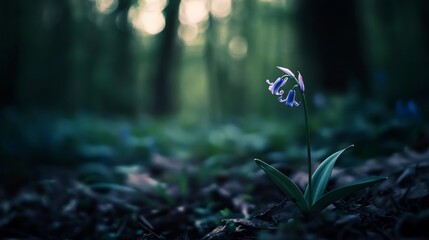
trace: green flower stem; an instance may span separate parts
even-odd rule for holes
[[[306,100],[304,92],[300,91],[301,92],[304,110],[305,116],[305,120],[307,139],[307,151],[308,171],[308,180],[309,200],[309,206],[312,206],[313,202],[312,195],[312,169],[311,150],[310,137],[308,119],[308,114]]]

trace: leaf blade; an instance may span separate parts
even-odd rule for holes
[[[387,177],[381,177],[375,176],[377,177],[370,177],[358,180],[333,190],[329,192],[324,195],[311,207],[311,211],[317,212],[321,211],[334,202],[348,195],[352,194],[361,190],[365,188],[382,182],[388,179]]]
[[[287,196],[292,198],[296,200],[296,203],[300,210],[304,212],[304,211],[308,211],[308,206],[301,191],[298,187],[292,180],[276,169],[270,165],[261,160],[257,159],[254,159],[255,162],[268,176]]]
[[[333,168],[339,156],[345,151],[349,149],[355,145],[351,145],[347,147],[334,153],[328,157],[321,163],[312,176],[312,203],[309,202],[309,192],[308,185],[305,191],[304,196],[309,206],[312,206],[314,201],[315,203],[325,192],[330,178],[332,173]]]

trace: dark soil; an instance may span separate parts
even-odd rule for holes
[[[209,240],[224,239],[429,239],[429,151],[417,151],[406,149],[387,157],[369,159],[353,167],[335,168],[329,188],[337,187],[356,179],[373,175],[390,177],[386,182],[337,202],[318,215],[302,216],[292,201],[285,199],[282,194],[254,164],[250,159],[247,165],[230,169],[205,179],[194,166],[170,164],[172,160],[154,155],[150,166],[130,168],[101,164],[89,164],[75,168],[45,166],[34,169],[35,178],[40,180],[0,191],[0,235],[2,239],[204,239]],[[305,172],[282,167],[282,171],[286,173],[302,188],[306,178]]]

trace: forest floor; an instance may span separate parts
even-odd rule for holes
[[[153,163],[150,169],[118,167],[123,184],[83,183],[82,175],[94,170],[104,178],[113,178],[113,170],[107,166],[87,165],[79,168],[41,167],[37,171],[41,176],[45,173],[49,173],[50,178],[22,186],[13,193],[0,192],[0,236],[4,239],[204,239],[208,240],[221,239],[425,239],[429,236],[429,151],[417,152],[409,148],[388,157],[370,159],[362,164],[349,168],[335,168],[329,188],[369,175],[388,176],[388,180],[382,184],[349,197],[329,207],[319,215],[301,216],[293,202],[283,197],[281,193],[260,171],[243,175],[243,171],[247,166],[230,169],[212,178],[212,182],[200,181],[193,166],[179,166],[170,159],[160,156],[153,156]],[[305,182],[306,176],[304,172],[283,168],[301,187]],[[156,179],[162,179],[166,181],[174,175],[181,175],[177,183],[165,185]]]
[[[337,125],[332,129],[322,129],[311,136],[315,146],[338,145],[338,141],[355,143],[355,148],[341,155],[332,174],[327,190],[336,188],[355,180],[371,176],[386,176],[389,180],[338,201],[317,215],[302,215],[293,201],[285,196],[253,161],[255,157],[267,161],[293,180],[303,190],[307,182],[305,147],[302,140],[293,135],[295,125],[257,120],[236,124],[199,128],[195,126],[183,127],[174,122],[161,122],[144,119],[134,123],[81,116],[70,119],[41,114],[37,116],[12,113],[3,114],[0,127],[0,232],[1,239],[260,239],[429,239],[429,135],[423,121],[411,122],[407,119],[402,123],[395,119],[388,121],[366,114],[363,120],[357,116],[349,116],[354,127]],[[312,152],[315,165],[331,153],[340,149],[316,147]],[[323,124],[321,117],[312,125]],[[294,121],[292,114],[288,121]],[[373,119],[381,119],[379,124]]]

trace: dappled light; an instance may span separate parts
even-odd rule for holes
[[[235,36],[229,41],[228,45],[228,49],[230,54],[233,58],[240,59],[245,57],[247,53],[248,47],[246,39],[240,36]]]
[[[165,19],[162,13],[160,12],[143,11],[138,13],[135,16],[134,13],[130,13],[130,17],[134,27],[139,30],[142,31],[147,34],[152,35],[158,34],[160,32],[164,29],[165,25]]]
[[[139,0],[138,3],[138,5],[143,5],[146,10],[151,11],[161,11],[165,8],[167,4],[167,0]]]
[[[211,0],[210,3],[210,9],[211,15],[212,13],[214,17],[221,19],[229,16],[232,10],[232,0]]]
[[[179,37],[188,45],[193,45],[198,43],[198,38],[200,35],[200,28],[196,25],[181,25],[179,28],[178,33]]]
[[[128,13],[128,18],[132,25],[136,30],[140,31],[145,34],[150,35],[155,35],[159,33],[164,29],[165,25],[165,18],[162,12],[166,5],[166,0],[140,0],[136,6],[131,8]]]
[[[204,44],[204,36],[208,26],[207,22],[209,15],[209,6],[207,0],[183,0],[180,5],[179,12],[179,19],[180,25],[178,31],[178,35],[185,44],[189,46],[194,46],[198,45],[200,46]]]
[[[105,14],[109,14],[111,13],[117,8],[118,4],[118,0],[96,0],[95,3],[97,10],[101,13]]]
[[[191,25],[200,23],[207,20],[208,18],[209,11],[208,6],[208,2],[205,0],[182,0],[181,3],[179,13],[179,18],[181,23],[184,24]]]

